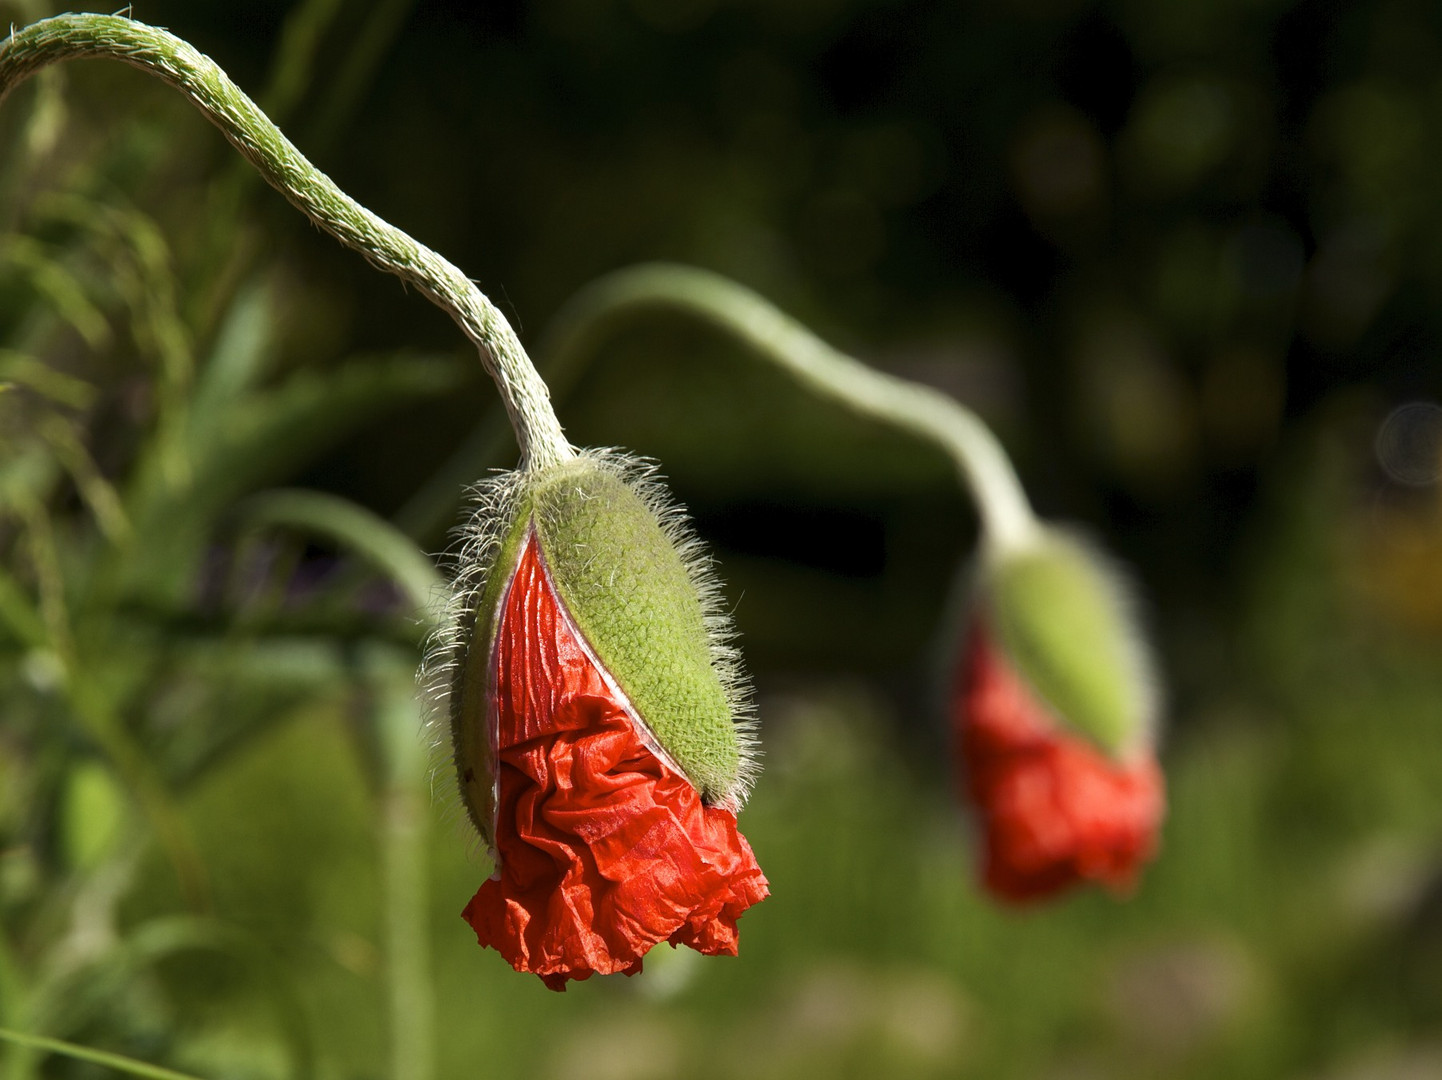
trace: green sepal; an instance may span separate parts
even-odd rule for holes
[[[677,543],[648,504],[625,479],[583,457],[549,471],[531,493],[535,529],[556,590],[588,644],[665,751],[709,802],[735,801],[740,795],[741,748],[727,693],[713,660],[703,601]]]
[[[746,703],[725,646],[714,643],[718,619],[710,609],[704,574],[687,560],[689,537],[662,505],[658,486],[642,477],[633,463],[607,455],[588,454],[537,473],[506,476],[483,493],[483,507],[471,529],[471,544],[487,549],[484,582],[465,595],[474,600],[462,616],[460,665],[451,689],[452,744],[462,797],[472,821],[488,845],[494,844],[495,770],[489,739],[487,695],[493,637],[500,606],[518,563],[524,540],[533,529],[553,587],[582,637],[659,746],[709,803],[739,807],[748,783]]]
[[[476,604],[460,613],[460,667],[450,693],[451,740],[461,799],[473,824],[488,847],[494,848],[494,819],[496,811],[496,774],[489,734],[488,689],[493,636],[500,602],[513,576],[530,519],[530,503],[524,488],[517,484],[495,487],[491,503],[484,502],[472,527],[477,534],[471,542],[480,546],[493,541],[497,545],[489,560],[489,565],[479,568],[484,577]],[[477,597],[461,586],[462,601]],[[484,520],[491,514],[503,520]],[[500,529],[499,540],[491,533]]]
[[[1124,586],[1113,569],[1083,543],[1063,533],[1048,531],[1039,542],[992,557],[984,585],[997,635],[1014,668],[1062,722],[1115,756],[1150,736],[1156,704],[1154,683]]]

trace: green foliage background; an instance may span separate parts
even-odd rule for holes
[[[767,770],[741,820],[775,892],[746,918],[736,961],[658,950],[636,980],[594,980],[556,996],[478,947],[457,914],[488,869],[429,782],[411,684],[428,576],[396,534],[438,553],[460,512],[460,487],[510,460],[489,389],[448,320],[304,224],[174,93],[117,64],[76,63],[42,76],[0,107],[0,1025],[71,1039],[212,1077],[731,1076],[1394,1078],[1442,1074],[1442,511],[1437,428],[1393,409],[1442,398],[1442,205],[1433,197],[1442,141],[1442,14],[1423,0],[1164,4],[997,0],[972,5],[873,0],[553,0],[476,5],[346,0],[226,4],[155,0],[134,10],[210,53],[344,189],[466,268],[537,343],[550,315],[597,274],[643,259],[674,258],[734,276],[877,366],[948,388],[998,427],[1043,513],[1081,522],[1134,567],[1170,686],[1164,853],[1129,901],[1085,893],[1034,911],[997,911],[972,886],[970,837],[952,797],[936,717],[954,587],[975,527],[940,455],[813,399],[699,328],[665,319],[621,331],[557,400],[570,437],[658,457],[716,552],[759,689]],[[97,1067],[6,1048],[4,1078],[102,1076]],[[60,6],[0,0],[0,20],[25,23]]]

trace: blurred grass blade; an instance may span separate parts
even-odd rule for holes
[[[437,395],[458,386],[465,378],[458,362],[427,357],[401,356],[381,362],[351,362],[340,370],[323,374],[302,371],[278,389],[237,400],[215,422],[197,423],[190,433],[190,474],[179,483],[169,474],[160,453],[144,462],[127,499],[137,539],[127,587],[172,600],[188,588],[207,536],[217,519],[237,498],[301,467],[312,457],[373,418],[402,403]]]
[[[0,262],[0,269],[7,263],[24,274],[34,288],[46,298],[58,314],[76,330],[91,348],[99,349],[108,343],[111,335],[108,320],[89,298],[85,287],[77,277],[40,243],[27,236],[13,235],[7,238]]]
[[[42,503],[25,493],[14,502],[23,525],[39,594],[39,611],[50,646],[67,659],[72,656],[72,635],[64,580],[50,515]]]
[[[381,61],[415,6],[416,0],[378,0],[371,5],[366,20],[337,76],[330,80],[328,90],[317,112],[317,118],[313,126],[311,144],[319,151],[326,150],[348,122],[358,106]]]
[[[420,539],[440,536],[456,524],[459,509],[467,488],[486,475],[486,470],[501,466],[503,454],[509,452],[513,461],[515,442],[505,411],[499,404],[493,403],[463,442],[431,476],[421,485],[395,515],[396,526],[410,537]]]
[[[315,1056],[313,1042],[305,1022],[306,1012],[298,992],[284,970],[253,937],[244,931],[216,920],[200,917],[175,916],[154,920],[140,927],[130,935],[125,947],[125,961],[132,966],[149,966],[180,952],[195,950],[215,953],[232,958],[256,978],[281,1030],[291,1063],[290,1075],[297,1080],[306,1080],[315,1075]]]
[[[445,583],[429,558],[423,554],[411,540],[388,522],[366,509],[337,496],[319,492],[300,490],[279,490],[258,494],[241,505],[240,513],[251,524],[279,525],[307,531],[331,540],[356,554],[402,587],[415,610],[424,616]]]
[[[193,365],[189,335],[178,315],[177,287],[170,247],[160,226],[146,214],[134,208],[97,201],[76,193],[47,194],[36,204],[39,214],[76,227],[94,248],[106,253],[111,283],[129,310],[131,328],[141,357],[158,357],[165,397],[173,402],[190,383]]]
[[[273,311],[270,291],[263,283],[255,282],[243,288],[232,302],[223,319],[212,350],[197,378],[191,402],[192,423],[205,425],[259,382],[266,372],[266,361],[272,342]]]
[[[7,628],[11,638],[23,646],[31,648],[42,646],[46,639],[44,622],[30,598],[20,586],[4,569],[0,567],[0,631]]]
[[[52,412],[38,423],[39,433],[71,477],[81,498],[90,510],[104,536],[114,544],[129,538],[130,528],[118,492],[101,473],[74,424]]]
[[[42,1036],[35,1036],[0,1028],[0,1039],[22,1047],[40,1050],[107,1067],[125,1073],[154,1080],[201,1080],[192,1075],[153,1065],[120,1055]]]
[[[260,106],[275,122],[282,123],[302,97],[311,81],[320,42],[342,7],[343,0],[306,0],[286,16],[280,44],[266,90],[259,99]]]
[[[378,362],[347,360],[339,370],[324,374],[302,371],[274,390],[231,404],[224,424],[192,431],[192,450],[196,458],[196,493],[209,513],[275,476],[304,464],[309,457],[367,421],[400,404],[444,393],[457,387],[465,377],[455,360],[403,355]]]
[[[9,381],[27,388],[57,404],[76,409],[85,409],[93,404],[98,392],[95,386],[86,381],[56,370],[32,356],[18,351],[0,348],[0,381]]]
[[[112,763],[141,808],[173,870],[186,903],[192,910],[206,910],[210,902],[210,886],[205,866],[190,835],[189,828],[147,747],[129,730],[115,711],[115,705],[85,666],[74,663],[72,653],[67,673],[68,696],[75,715],[82,721],[87,733]]]

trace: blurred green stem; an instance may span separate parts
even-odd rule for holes
[[[173,34],[123,17],[80,14],[45,19],[11,35],[0,47],[0,102],[17,84],[54,62],[93,56],[112,57],[154,75],[180,91],[264,177],[310,220],[377,267],[408,282],[449,315],[477,347],[483,364],[497,385],[520,445],[523,468],[541,468],[575,456],[551,407],[546,387],[505,317],[457,267],[351,199],[301,155],[264,113],[234,85],[215,63]]]
[[[410,660],[378,655],[369,666],[376,672],[373,712],[380,750],[382,778],[378,826],[382,870],[393,1080],[431,1080],[434,1070],[434,1008],[429,951],[427,836],[428,808],[427,767]],[[445,586],[432,564],[407,537],[381,518],[342,499],[315,492],[294,490],[263,493],[243,503],[242,513],[253,522],[301,528],[349,548],[402,586],[420,618],[428,621],[433,613],[432,602]]]
[[[409,664],[380,663],[375,698],[376,719],[382,754],[383,779],[379,829],[381,846],[393,1080],[431,1080],[434,1073],[434,1006],[429,949],[428,787],[424,745],[420,737],[421,723]]]
[[[556,317],[541,348],[549,376],[560,386],[586,360],[606,333],[632,317],[649,312],[678,312],[693,316],[734,337],[814,390],[861,414],[892,424],[940,446],[952,459],[975,500],[983,522],[985,541],[994,548],[1011,549],[1030,545],[1038,536],[1038,525],[1008,456],[987,427],[974,413],[938,390],[877,371],[832,347],[756,293],[720,275],[687,266],[651,263],[613,273],[584,288]]]
[[[0,927],[0,1028],[15,1025],[24,1027],[29,1025],[30,1003],[26,981],[5,929]],[[15,1046],[3,1057],[4,1067],[0,1072],[4,1080],[26,1080],[33,1072],[35,1055],[30,1048]]]

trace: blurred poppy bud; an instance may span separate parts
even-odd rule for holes
[[[1052,529],[1041,529],[1026,543],[987,554],[979,570],[961,656],[954,674],[949,710],[958,773],[965,797],[976,811],[983,839],[982,882],[991,893],[1010,902],[1041,898],[1080,882],[1097,881],[1120,893],[1130,889],[1142,864],[1154,855],[1165,806],[1163,777],[1154,755],[1158,695],[1149,652],[1141,637],[1118,572],[1082,541]]]
[[[738,916],[769,893],[767,883],[735,820],[754,770],[746,694],[696,543],[642,467],[614,457],[591,453],[533,473],[514,474],[484,487],[469,533],[455,600],[457,619],[433,666],[448,683],[452,744],[463,803],[497,864],[463,913],[482,945],[495,948],[518,970],[536,973],[554,990],[594,974],[637,973],[645,953],[661,940],[711,954],[736,954]]]

